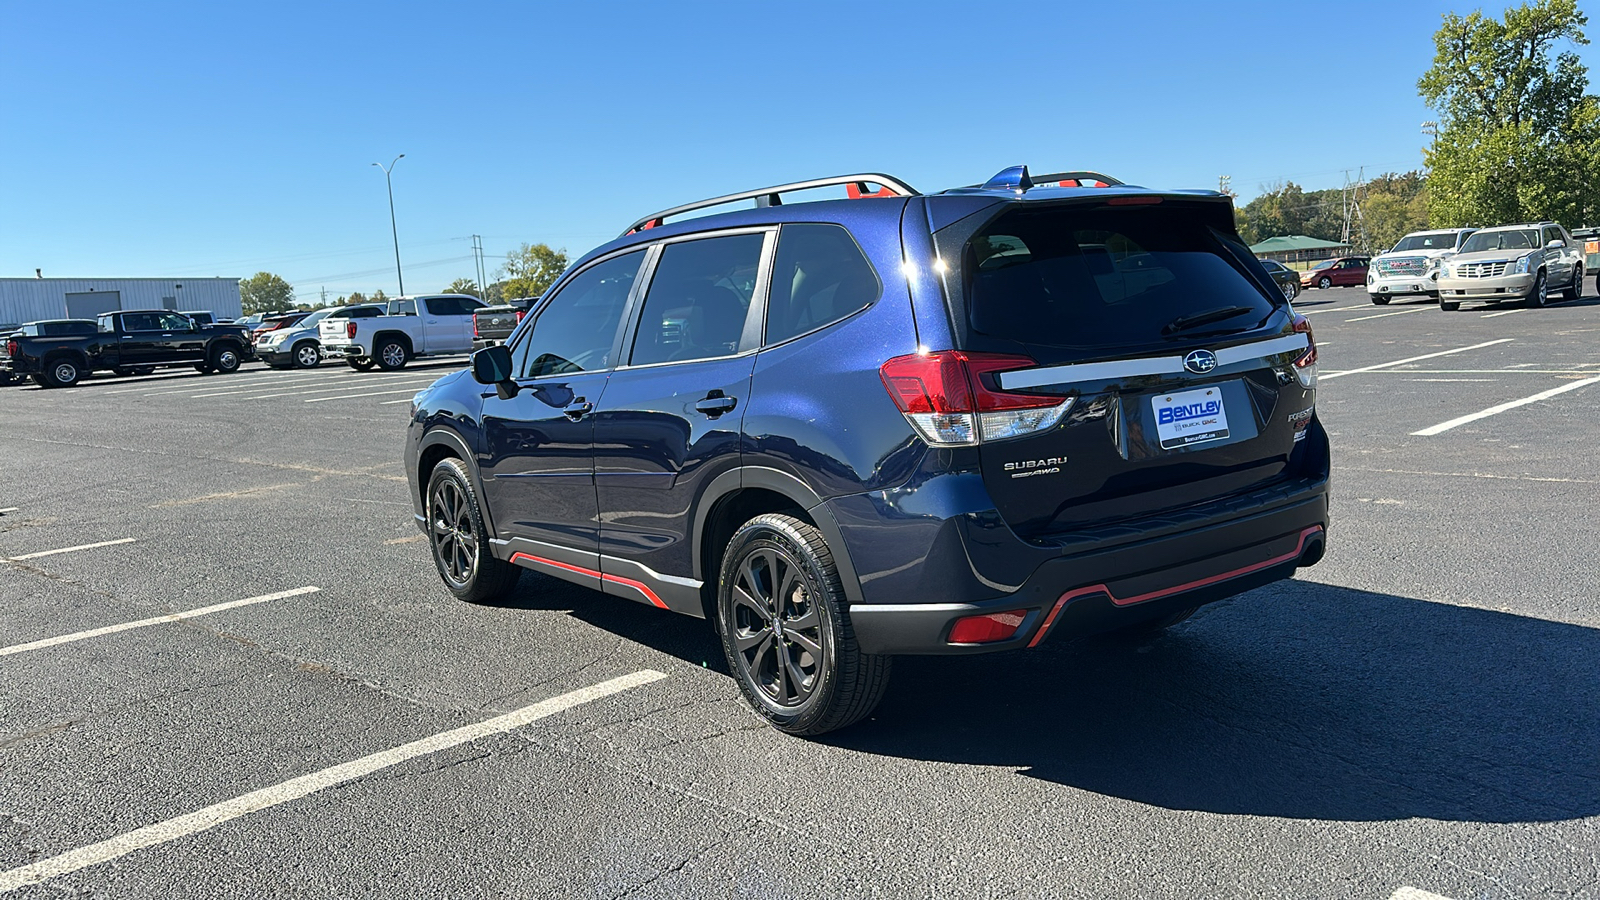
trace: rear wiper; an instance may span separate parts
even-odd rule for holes
[[[1255,311],[1251,308],[1242,306],[1228,306],[1190,315],[1178,317],[1166,325],[1162,330],[1162,335],[1171,335],[1198,326],[1231,318]]]

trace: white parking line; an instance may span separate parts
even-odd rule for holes
[[[1528,397],[1502,404],[1411,433],[1414,436],[1434,436],[1462,425],[1498,414],[1505,411],[1553,397],[1560,394],[1600,382],[1600,376],[1572,382]]]
[[[270,393],[238,398],[242,400],[251,400],[270,399],[291,396],[303,396],[307,394],[325,393],[337,391],[351,390],[366,385],[345,385],[337,388],[324,387],[305,390]],[[412,390],[418,390],[438,379],[432,378],[426,381],[413,381],[408,383],[416,386]],[[391,384],[404,382],[404,379],[388,379],[385,383]]]
[[[1402,886],[1392,894],[1389,900],[1451,900],[1451,898],[1430,892],[1407,886]]]
[[[1344,320],[1344,322],[1355,322],[1421,312],[1426,311],[1432,307],[1425,306],[1397,311],[1388,312],[1380,314],[1353,318]]]
[[[16,562],[67,553],[135,542],[138,539],[130,538],[124,538],[52,550],[7,557],[8,561]]]
[[[1478,349],[1512,341],[1512,338],[1503,338],[1470,346],[1418,356],[1370,366],[1320,375],[1318,380],[1327,380],[1340,377],[1383,369],[1404,364]]]
[[[1341,312],[1362,309],[1368,309],[1372,308],[1372,303],[1359,305],[1329,309],[1314,310],[1301,312],[1301,314],[1308,316],[1324,313],[1335,312]]]
[[[1479,317],[1487,318],[1500,316],[1527,311],[1524,309],[1514,309],[1485,314],[1484,314]]]
[[[232,601],[187,611],[83,631],[6,647],[0,649],[0,657],[51,647],[129,630],[194,618],[226,610],[320,591],[319,587],[309,586],[260,596]]]
[[[16,507],[11,507],[9,508],[0,508],[0,515],[7,514],[19,511],[20,508]]]
[[[665,678],[664,672],[642,670],[558,696],[482,722],[457,728],[299,777],[50,858],[0,873],[1,894],[123,857],[136,851],[191,836],[251,813],[261,811],[373,773],[419,757],[447,750],[491,735],[507,732],[575,707]]]
[[[381,401],[379,405],[389,405],[412,402],[410,397],[397,400],[385,401]]]
[[[427,385],[419,385],[418,387],[395,390],[353,394],[341,396],[325,397],[305,400],[306,403],[323,402],[333,400],[347,399],[403,393],[409,393],[414,394],[419,390]]]

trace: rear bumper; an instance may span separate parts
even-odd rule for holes
[[[367,349],[360,344],[346,343],[335,343],[323,342],[320,347],[321,355],[325,358],[360,358],[369,355]]]
[[[1324,553],[1328,518],[1326,492],[1266,513],[1102,551],[1052,560],[1039,567],[1022,587],[1011,595],[976,603],[856,604],[849,610],[858,642],[864,652],[884,654],[970,654],[1037,646],[1048,638],[1065,640],[1131,626],[1222,599],[1292,576],[1298,567],[1314,564]],[[947,640],[954,622],[964,617],[1021,610],[1025,616],[1015,635],[1007,640],[981,644],[952,644]]]

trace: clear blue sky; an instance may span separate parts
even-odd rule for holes
[[[301,297],[396,288],[383,174],[368,164],[406,153],[393,174],[401,249],[412,294],[473,274],[467,235],[483,234],[492,265],[519,242],[547,242],[579,256],[649,211],[711,195],[826,174],[884,170],[926,191],[974,182],[1016,162],[1041,170],[1091,167],[1151,187],[1214,187],[1225,172],[1246,200],[1278,179],[1327,188],[1363,164],[1369,174],[1420,167],[1420,122],[1433,117],[1415,94],[1441,13],[1474,7],[1437,0],[1327,4],[1147,2],[1094,4],[854,3],[299,3],[8,3],[0,73],[0,276],[231,276],[270,270],[291,280]]]

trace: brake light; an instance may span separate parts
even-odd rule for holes
[[[1303,386],[1309,388],[1314,386],[1316,381],[1316,363],[1319,356],[1310,321],[1304,315],[1296,314],[1293,321],[1293,330],[1306,336],[1308,343],[1306,351],[1293,363],[1297,377]]]
[[[879,372],[888,393],[921,437],[933,445],[958,446],[1017,437],[1044,431],[1055,426],[1073,403],[1074,397],[1006,392],[999,387],[996,377],[1001,372],[1035,367],[1038,363],[1026,356],[954,351],[942,351],[894,357],[882,365]]]
[[[14,358],[20,355],[19,343],[15,340],[7,341],[7,355]]]
[[[473,334],[474,338],[479,337],[478,320],[476,314],[473,317]]]
[[[347,330],[347,339],[352,340],[356,338],[357,332],[357,321],[351,320],[347,322],[346,332]]]
[[[954,644],[976,644],[996,642],[1012,638],[1026,617],[1026,610],[1015,610],[1006,612],[964,617],[957,620],[952,627],[947,642]]]
[[[526,314],[527,310],[525,309],[518,309],[515,314],[517,323],[521,322]]]

